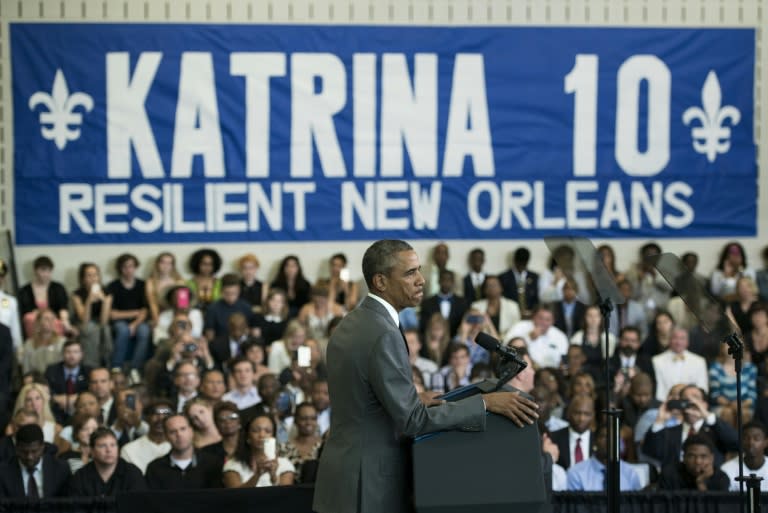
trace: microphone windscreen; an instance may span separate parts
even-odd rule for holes
[[[486,333],[481,332],[476,336],[475,341],[476,343],[490,352],[495,351],[500,346],[499,341],[494,338]]]

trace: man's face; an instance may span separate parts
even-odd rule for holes
[[[437,267],[441,269],[446,267],[449,257],[449,251],[447,245],[443,244],[438,244],[433,251],[433,260]]]
[[[477,251],[470,253],[469,260],[469,266],[473,272],[481,272],[485,262],[485,258],[484,253]]]
[[[577,433],[582,433],[588,430],[591,426],[592,421],[594,417],[594,408],[592,400],[587,397],[579,397],[574,398],[568,413],[568,419],[571,426]]]
[[[470,359],[468,351],[464,350],[457,350],[451,355],[449,363],[455,369],[464,369],[469,365]]]
[[[223,288],[221,292],[221,297],[224,301],[226,303],[230,305],[234,304],[238,300],[240,293],[240,285],[231,285]]]
[[[226,391],[226,389],[223,375],[217,371],[209,371],[203,378],[199,389],[200,393],[210,399],[216,401],[220,400]]]
[[[175,451],[182,452],[187,450],[192,447],[193,439],[193,431],[186,417],[180,416],[174,416],[165,422],[165,431],[167,439]]]
[[[89,389],[97,398],[101,402],[106,401],[111,394],[112,393],[113,385],[109,372],[105,369],[93,370],[90,377]]]
[[[758,428],[748,428],[743,435],[743,445],[746,455],[753,459],[757,459],[764,454],[766,449],[768,446],[768,440],[762,430]]]
[[[264,401],[268,404],[272,404],[276,398],[280,390],[280,385],[277,379],[274,375],[266,375],[259,380],[258,392],[263,401]]]
[[[93,460],[97,463],[104,465],[113,465],[117,463],[118,459],[118,447],[116,439],[112,436],[105,436],[98,439],[93,446],[92,453]]]
[[[685,451],[683,458],[684,464],[688,473],[694,476],[698,476],[704,473],[707,469],[713,465],[714,458],[712,453],[708,447],[704,445],[695,444],[688,447]]]
[[[452,273],[445,272],[447,273],[441,273],[439,279],[439,284],[440,290],[442,294],[448,294],[453,290],[454,286],[454,278]]]
[[[423,289],[425,281],[420,271],[420,265],[417,253],[413,250],[407,250],[396,253],[396,263],[388,275],[377,275],[383,288],[379,294],[386,300],[398,311],[408,307],[414,307],[419,305],[423,297]]]
[[[44,442],[40,441],[34,441],[36,442],[22,443],[16,442],[16,455],[21,465],[28,469],[30,469],[36,466],[42,457],[45,447]]]
[[[122,265],[120,269],[121,275],[124,279],[132,279],[135,275],[136,267],[136,263],[131,259],[127,259]]]
[[[164,419],[172,413],[170,407],[164,404],[161,404],[154,407],[150,413],[148,419],[150,430],[157,435],[162,434],[164,437]]]
[[[250,362],[241,362],[234,367],[233,372],[234,377],[237,387],[242,388],[247,388],[253,385],[253,374],[254,376],[253,368]]]
[[[240,340],[247,332],[248,328],[246,320],[242,317],[238,315],[233,317],[229,320],[228,327],[228,333],[230,338],[234,340]]]
[[[625,299],[630,299],[632,295],[632,287],[630,283],[625,281],[626,282],[622,282],[619,286],[620,292]]]
[[[575,300],[576,296],[576,291],[572,283],[566,282],[563,286],[562,292],[564,301],[569,303]]]
[[[552,313],[546,310],[539,310],[533,318],[533,322],[535,326],[539,329],[541,333],[545,334],[548,330],[553,324],[553,317]]]
[[[318,412],[322,412],[330,406],[328,383],[320,381],[322,382],[317,382],[313,385],[311,397],[312,402]]]
[[[83,357],[83,353],[80,344],[73,344],[66,347],[63,351],[63,361],[66,367],[73,368],[78,366],[81,362]]]
[[[630,391],[630,396],[635,405],[642,409],[646,408],[650,405],[652,398],[652,387],[644,385],[639,385],[641,386],[633,387]]]
[[[672,332],[669,343],[669,347],[673,352],[677,353],[681,353],[688,348],[688,334],[686,330],[682,329],[674,329]]]
[[[639,349],[640,345],[639,335],[635,332],[630,330],[626,330],[621,336],[619,342],[619,346],[620,350],[625,356],[629,356],[633,354],[636,354]]]
[[[184,364],[177,369],[175,379],[175,383],[178,389],[185,394],[189,394],[196,390],[200,383],[199,373],[195,366],[188,364]]]
[[[231,436],[239,432],[241,428],[241,424],[239,414],[237,411],[231,410],[221,410],[214,419],[214,421],[219,432],[223,436]]]

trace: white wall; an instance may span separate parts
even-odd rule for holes
[[[14,21],[164,22],[357,24],[599,26],[685,27],[757,27],[755,73],[755,139],[759,147],[766,148],[768,132],[763,126],[768,114],[765,86],[768,81],[764,38],[768,11],[768,0],[277,0],[271,1],[213,0],[0,0],[0,227],[13,228],[13,194],[12,117],[8,31],[8,23]],[[50,254],[57,264],[56,278],[74,286],[76,265],[88,259],[111,269],[115,256],[124,251],[132,252],[148,263],[159,251],[171,249],[183,263],[199,244],[133,245],[23,246],[16,250],[22,282],[27,281],[31,273],[31,261],[39,254]],[[312,280],[325,271],[324,261],[334,252],[345,251],[350,259],[353,276],[360,278],[359,263],[368,242],[284,243],[252,244],[217,243],[215,247],[229,263],[247,251],[256,253],[262,260],[261,278],[271,276],[272,267],[285,253],[301,254],[306,273]],[[466,253],[478,245],[486,250],[489,272],[506,268],[509,253],[522,243],[533,251],[534,262],[546,260],[548,254],[541,240],[480,241],[449,241],[452,252],[451,267],[464,273]],[[758,237],[741,239],[752,265],[758,265],[760,252],[768,241],[768,227],[762,221],[768,217],[768,156],[759,151],[759,182]],[[677,253],[696,251],[701,257],[701,272],[712,270],[725,239],[664,239],[659,241],[665,251]],[[627,268],[645,239],[621,239],[610,242],[618,252],[619,268]],[[428,250],[436,241],[412,241],[425,262]]]

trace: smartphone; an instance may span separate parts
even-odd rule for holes
[[[275,460],[277,456],[276,455],[276,440],[274,437],[270,437],[263,440],[263,451],[265,456],[267,460]]]
[[[340,278],[341,280],[346,282],[350,280],[350,272],[348,268],[344,268],[340,270]]]
[[[311,367],[311,349],[306,346],[300,346],[298,349],[298,363],[299,367]]]
[[[91,287],[91,293],[93,294],[97,294],[101,292],[101,285],[98,283],[93,283]]]
[[[184,345],[184,352],[189,353],[194,353],[197,349],[198,347],[196,343],[188,343]]]
[[[125,404],[126,408],[127,408],[134,411],[136,410],[136,395],[134,394],[127,394],[125,397]]]
[[[176,293],[176,307],[179,309],[185,309],[189,308],[190,304],[190,292],[188,288],[183,288],[178,289]]]
[[[467,322],[470,324],[482,324],[484,321],[484,317],[481,315],[468,315],[467,318]]]

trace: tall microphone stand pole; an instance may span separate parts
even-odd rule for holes
[[[599,301],[599,306],[603,319],[605,356],[603,362],[605,377],[605,401],[606,409],[602,411],[606,416],[608,441],[607,445],[608,451],[606,475],[607,509],[608,513],[619,513],[620,483],[620,420],[621,410],[613,407],[611,403],[611,384],[609,362],[609,324],[613,306],[610,297]]]

